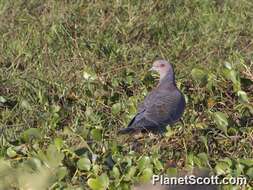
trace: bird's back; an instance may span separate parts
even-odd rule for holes
[[[173,82],[163,81],[161,81],[157,88],[156,88],[145,98],[144,103],[146,109],[145,111],[145,115],[146,117],[156,121],[160,125],[164,125],[171,124],[179,120],[182,115],[185,108],[185,101],[184,97]]]

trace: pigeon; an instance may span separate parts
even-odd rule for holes
[[[126,134],[136,132],[140,132],[163,133],[166,131],[166,126],[173,124],[179,120],[183,114],[186,105],[185,101],[184,96],[179,90],[176,85],[174,73],[172,65],[168,61],[164,60],[156,60],[153,64],[152,68],[150,70],[156,71],[160,74],[160,78],[158,86],[151,91],[145,98],[143,102],[139,105],[137,113],[127,126],[127,128],[121,129],[117,132],[120,134]]]

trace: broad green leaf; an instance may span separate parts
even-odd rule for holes
[[[144,156],[139,160],[138,165],[138,169],[141,171],[150,166],[151,165],[151,161],[149,157],[148,156]]]
[[[97,141],[101,141],[102,139],[102,131],[99,129],[92,129],[91,132],[92,138]]]
[[[95,172],[93,173],[97,175],[100,171],[101,170],[99,165],[97,164],[93,164],[92,167],[92,171]]]
[[[115,165],[112,170],[112,174],[114,178],[119,179],[120,177],[120,171],[119,170]]]
[[[204,166],[208,165],[209,161],[208,159],[208,155],[205,153],[203,152],[198,154],[198,158],[201,160],[202,166]]]
[[[250,179],[253,179],[253,167],[252,167],[248,169],[246,173],[246,175],[250,177]]]
[[[77,165],[78,169],[88,171],[91,169],[91,162],[88,158],[84,157],[85,158],[80,158],[77,163]]]
[[[237,92],[238,98],[239,96],[239,101],[243,103],[249,103],[249,100],[247,95],[245,91],[238,90],[240,91]]]
[[[217,128],[224,132],[226,134],[227,134],[227,130],[228,122],[227,118],[228,118],[227,114],[217,111],[219,112],[215,112],[213,115],[214,120],[216,124]]]
[[[171,128],[172,127],[167,126],[169,127],[166,127],[167,131],[166,130],[165,136],[169,138],[169,137],[173,136],[174,132]]]
[[[47,159],[47,163],[48,163],[50,167],[55,167],[59,166],[64,158],[64,154],[58,150],[57,149],[55,145],[51,144],[50,144],[47,150],[46,155]]]
[[[243,164],[237,163],[236,166],[235,174],[236,176],[240,176],[242,174],[245,167]]]
[[[68,173],[67,168],[65,167],[59,167],[58,169],[57,167],[56,176],[59,181],[63,179]]]
[[[193,157],[194,165],[198,166],[199,167],[203,165],[199,157],[198,157],[194,155]]]
[[[137,170],[135,166],[133,166],[129,168],[126,175],[125,174],[125,179],[126,181],[130,181],[134,176],[136,172],[136,170]]]
[[[153,161],[154,165],[157,170],[162,170],[163,169],[163,165],[162,164],[159,160],[160,159],[155,158]]]
[[[177,168],[173,167],[169,167],[166,171],[166,174],[169,176],[177,176]]]
[[[238,82],[237,81],[237,74],[235,70],[230,70],[228,73],[227,78],[228,76],[228,80],[229,79],[234,83]]]
[[[120,103],[117,103],[113,104],[111,111],[113,112],[111,113],[115,115],[118,114],[121,110],[121,104]]]
[[[153,170],[150,168],[145,168],[142,173],[139,179],[140,179],[141,182],[146,182],[150,181],[151,178],[153,174]]]
[[[230,173],[230,169],[231,171],[229,164],[226,162],[218,162],[215,167],[215,168],[217,175],[227,175],[225,174]]]
[[[235,92],[240,90],[241,89],[241,85],[240,80],[236,71],[232,69],[232,70],[225,69],[224,72],[224,74],[227,79],[232,81],[233,83],[233,88]]]
[[[93,190],[103,190],[106,188],[104,188],[99,180],[95,178],[96,179],[93,178],[89,178],[91,179],[88,179],[87,183],[89,187]]]
[[[12,158],[16,156],[17,154],[15,150],[11,147],[8,148],[6,154],[7,152],[8,157]]]
[[[2,96],[0,96],[0,103],[6,103],[8,101]]]
[[[40,129],[36,128],[30,128],[26,130],[22,133],[22,139],[27,142],[28,142],[34,139],[40,139],[41,137],[41,133]]]
[[[253,159],[240,159],[239,161],[240,163],[245,165],[249,167],[252,167],[253,165]]]
[[[88,182],[87,183],[89,187],[93,190],[106,190],[108,188],[109,184],[109,179],[108,177],[105,173],[100,176],[96,178],[92,178],[88,179]]]
[[[222,158],[222,162],[226,162],[228,165],[229,166],[231,167],[232,165],[233,164],[231,159],[227,157],[223,159]]]
[[[105,190],[109,185],[109,179],[107,175],[108,174],[103,173],[102,175],[98,177],[98,178],[102,184],[103,186],[104,188],[105,186]]]
[[[210,91],[212,91],[212,87],[217,86],[217,76],[211,73],[209,73],[208,76],[207,89]]]
[[[205,136],[200,136],[199,138],[201,142],[203,142],[205,146],[206,150],[209,150],[208,146],[207,137]]]
[[[33,157],[28,159],[24,162],[24,165],[28,167],[34,169],[32,170],[37,170],[43,167],[43,165],[42,161],[38,158]]]
[[[57,149],[60,150],[63,146],[63,142],[62,138],[55,138],[54,141],[54,143]]]
[[[193,79],[197,82],[202,85],[205,85],[207,82],[208,76],[206,72],[201,69],[195,68],[193,70],[192,68],[191,74]]]
[[[229,128],[228,131],[227,131],[230,136],[234,136],[238,133],[238,129],[234,128]]]
[[[190,167],[194,166],[194,155],[191,153],[190,152],[187,156],[186,163],[187,161],[187,165],[192,166]]]

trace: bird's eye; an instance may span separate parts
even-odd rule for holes
[[[164,64],[159,65],[162,67],[163,67],[166,65]]]

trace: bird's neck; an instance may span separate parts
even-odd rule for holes
[[[164,73],[160,73],[160,83],[165,82],[170,82],[174,84],[175,84],[175,80],[174,73],[172,72],[168,72]]]

